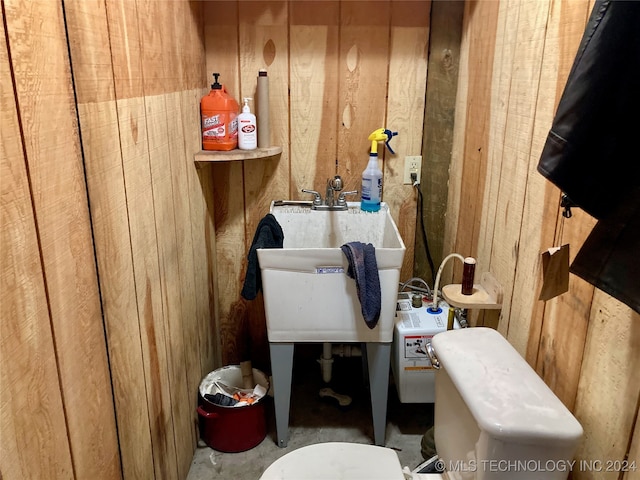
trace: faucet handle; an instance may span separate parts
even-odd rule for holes
[[[346,206],[346,201],[345,196],[348,195],[353,195],[358,194],[357,190],[353,191],[349,191],[341,192],[338,198],[337,204],[340,206]]]
[[[335,191],[341,191],[343,188],[343,182],[340,176],[339,175],[335,175],[333,179],[329,180],[329,186]]]
[[[322,199],[320,193],[314,190],[302,189],[302,192],[305,193],[313,194],[314,196],[313,205],[315,206],[322,205]]]

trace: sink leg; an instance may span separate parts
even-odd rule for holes
[[[391,350],[391,343],[366,343],[366,349],[369,377],[375,444],[379,446],[385,446],[385,437],[389,374]]]
[[[287,446],[288,440],[289,413],[292,378],[292,374],[294,343],[269,343],[270,351],[274,399],[277,441],[277,445],[283,448]]]

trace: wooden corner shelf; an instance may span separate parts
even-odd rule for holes
[[[480,284],[474,284],[472,295],[463,295],[461,292],[461,284],[450,284],[442,287],[442,295],[449,305],[456,307],[463,308],[492,309],[501,309],[502,303],[502,288],[495,278],[488,271],[482,274]]]
[[[240,161],[256,159],[264,159],[277,156],[282,153],[282,147],[278,146],[272,146],[274,147],[259,148],[252,150],[244,150],[236,149],[228,151],[208,151],[202,150],[194,155],[195,162],[202,164],[219,162]]]

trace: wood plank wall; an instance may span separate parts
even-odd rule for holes
[[[211,213],[206,207],[207,185],[203,185],[193,163],[193,153],[199,149],[199,100],[203,92],[204,58],[201,4],[192,2],[158,1],[66,1],[70,50],[74,73],[93,221],[119,429],[124,477],[143,478],[155,472],[155,478],[185,478],[197,440],[195,408],[197,388],[202,376],[219,364],[219,351],[215,346],[215,315],[211,308],[213,273],[207,261],[213,248]]]
[[[420,181],[423,200],[416,227],[414,275],[427,281],[433,287],[439,266],[445,254],[443,251],[445,220],[447,210],[448,184],[453,142],[453,128],[455,112],[455,102],[458,84],[460,48],[465,0],[451,0],[432,3],[427,82],[423,143],[423,156],[422,173]]]
[[[445,250],[478,257],[478,272],[491,271],[504,288],[505,298],[497,327],[537,371],[582,423],[586,434],[578,452],[578,460],[607,462],[630,460],[640,466],[638,416],[640,397],[640,316],[619,302],[572,275],[568,293],[544,303],[537,300],[541,285],[540,253],[550,247],[569,243],[573,259],[595,222],[578,209],[568,221],[560,215],[558,190],[535,171],[560,96],[593,4],[586,0],[502,0],[498,2],[467,1],[465,8],[445,241]],[[638,479],[638,472],[599,471],[593,468],[578,468],[572,473],[575,479]],[[481,324],[492,320],[477,314],[473,321]]]
[[[197,389],[202,376],[221,364],[214,299],[215,279],[212,187],[195,168],[193,154],[200,148],[199,101],[205,90],[205,62],[201,3],[185,1],[123,0],[2,0],[3,28],[0,45],[2,85],[2,291],[0,350],[2,479],[45,478],[166,479],[186,477],[195,447]]]
[[[60,2],[2,1],[3,27],[0,64],[2,69],[2,170],[0,183],[2,188],[2,259],[0,359],[2,401],[0,406],[2,477],[9,479],[40,478],[120,478],[120,469],[115,420],[89,218],[89,213],[63,15]]]

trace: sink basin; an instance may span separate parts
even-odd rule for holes
[[[380,212],[363,212],[358,202],[349,202],[347,211],[317,211],[305,206],[293,205],[276,205],[272,202],[270,212],[274,215],[284,232],[284,244],[282,249],[259,249],[257,253],[261,271],[268,337],[270,342],[392,342],[395,311],[400,271],[405,251],[405,246],[386,204],[382,203]],[[381,315],[376,328],[369,329],[362,316],[355,280],[347,276],[348,262],[340,247],[351,241],[370,243],[375,247],[381,287]]]

